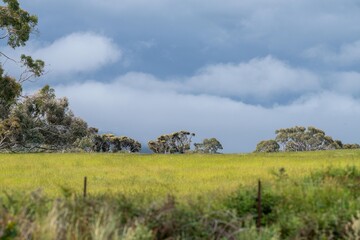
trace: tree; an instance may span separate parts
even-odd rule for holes
[[[16,81],[15,79],[5,75],[4,77],[3,72],[3,70],[0,66],[0,121],[1,121],[5,119],[9,116],[10,110],[10,109],[16,102],[21,93],[22,89],[21,84]]]
[[[162,135],[157,138],[157,140],[153,140],[148,142],[148,146],[150,150],[151,150],[155,153],[180,153],[180,154],[184,153],[189,150],[190,150],[190,146],[192,137],[196,135],[187,131],[179,131],[169,134]]]
[[[119,136],[121,137],[116,137],[113,142],[116,147],[115,150],[117,151],[121,151],[130,153],[139,152],[141,151],[141,144],[137,141],[133,139],[126,136]]]
[[[274,140],[266,140],[259,142],[257,145],[255,152],[264,152],[268,153],[273,152],[278,152],[280,148],[280,145]]]
[[[89,134],[88,124],[80,118],[75,117],[69,108],[69,104],[66,98],[57,99],[54,90],[48,86],[46,86],[33,95],[25,97],[23,101],[19,102],[11,111],[8,118],[2,121],[2,134],[4,141],[8,143],[2,147],[12,151],[56,151],[70,149],[77,139],[81,139]]]
[[[343,147],[343,149],[359,149],[360,147],[360,145],[358,144],[344,144]]]
[[[6,6],[0,6],[0,39],[7,39],[7,45],[14,49],[21,46],[25,46],[30,37],[31,33],[36,32],[36,26],[38,22],[37,16],[29,14],[28,12],[20,8],[19,0],[3,0]],[[21,66],[25,68],[24,72],[21,75],[18,80],[20,83],[29,79],[32,77],[38,77],[42,75],[44,70],[44,62],[41,60],[34,60],[29,56],[22,54],[19,61],[13,59],[0,51],[0,54],[8,60],[21,64]]]
[[[141,144],[137,141],[133,139],[126,136],[122,136],[118,137],[113,134],[104,134],[102,135],[98,135],[94,136],[93,146],[93,150],[96,152],[126,152],[130,153],[139,152],[141,151]]]
[[[17,118],[8,118],[0,122],[0,151],[3,149],[11,149],[12,146],[15,141],[20,138],[21,130],[20,124]]]
[[[280,149],[287,151],[309,151],[322,150],[339,149],[340,147],[337,141],[335,141],[329,136],[325,135],[325,132],[321,130],[314,127],[309,127],[307,128],[299,126],[295,126],[295,127],[283,129],[275,130],[277,135],[275,139],[280,145]]]
[[[307,128],[300,126],[295,126],[295,127],[276,130],[275,133],[277,134],[275,140],[260,141],[257,146],[255,152],[261,152],[284,151],[313,151],[322,150],[341,149],[343,145],[340,140],[334,140],[329,136],[326,135],[324,131],[311,126]]]
[[[34,60],[29,56],[21,55],[20,60],[16,60],[11,58],[2,52],[0,52],[0,80],[0,149],[8,149],[12,147],[14,143],[21,139],[21,130],[20,119],[10,115],[11,110],[15,106],[22,91],[21,83],[33,77],[38,77],[43,74],[44,68],[44,62],[40,60]],[[0,6],[0,39],[6,40],[8,46],[14,49],[21,46],[25,46],[30,37],[30,34],[36,31],[37,17],[20,8],[20,6],[17,0],[3,0],[5,5]],[[1,60],[5,58],[6,61],[10,60],[19,64],[25,69],[18,79],[16,79],[4,74],[3,65],[5,61]]]
[[[196,143],[194,144],[195,148],[194,152],[199,153],[208,153],[212,154],[219,153],[217,152],[219,149],[223,149],[223,148],[220,142],[215,138],[211,138],[209,139],[204,139],[202,143]]]

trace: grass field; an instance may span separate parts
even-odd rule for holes
[[[275,180],[274,172],[278,172],[279,168],[284,168],[291,179],[295,179],[303,177],[315,170],[323,169],[329,166],[335,167],[360,166],[360,151],[352,150],[340,150],[338,151],[304,152],[300,153],[252,154],[195,155],[145,155],[113,154],[0,154],[0,192],[9,191],[24,191],[28,192],[41,188],[48,196],[57,196],[61,194],[64,187],[81,195],[84,175],[88,177],[89,194],[115,193],[120,192],[130,196],[137,195],[145,195],[150,198],[162,197],[171,194],[179,198],[187,196],[216,195],[225,195],[239,187],[244,186],[256,185],[257,179],[261,179],[268,184]]]
[[[117,240],[208,239],[235,239],[254,240],[265,239],[360,239],[360,150],[341,150],[316,152],[264,154],[186,155],[140,155],[118,154],[6,154],[0,155],[0,239],[36,239],[45,240],[56,239]],[[258,206],[256,186],[258,178],[263,180],[260,232],[257,228]],[[88,177],[89,194],[85,199],[81,196],[84,176]],[[279,175],[280,168],[285,169],[285,174]],[[46,194],[35,190],[39,188]]]

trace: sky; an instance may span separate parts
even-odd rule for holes
[[[0,50],[14,57],[23,52],[46,61],[46,74],[34,82],[26,83],[25,90],[31,92],[47,84],[53,87],[59,97],[67,97],[74,113],[104,133],[109,132],[134,138],[146,145],[149,140],[155,139],[160,135],[186,129],[197,134],[192,142],[200,142],[205,138],[215,137],[222,143],[225,153],[252,152],[259,141],[275,138],[275,130],[299,125],[318,127],[334,138],[347,143],[360,143],[360,24],[360,2],[353,0],[301,0],[226,0],[222,1],[208,0],[76,0],[37,0],[23,1],[20,6],[39,17],[38,32],[32,36],[26,47],[14,50],[7,48],[3,42]],[[4,67],[10,73],[16,75],[20,71],[8,61]]]

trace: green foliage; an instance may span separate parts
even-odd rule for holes
[[[344,144],[342,148],[345,149],[359,149],[360,147],[360,145],[358,144]]]
[[[280,148],[280,145],[274,140],[265,140],[263,141],[262,141],[257,144],[255,152],[264,152],[269,153],[274,152],[278,152]]]
[[[190,150],[191,138],[196,135],[187,131],[179,131],[173,133],[159,136],[156,141],[149,141],[148,144],[149,149],[153,151],[155,153],[178,153],[182,154]]]
[[[3,120],[8,117],[10,110],[11,106],[16,103],[17,100],[21,93],[22,89],[21,85],[20,85],[15,79],[8,76],[4,75],[2,67],[0,67],[0,121]]]
[[[257,192],[255,188],[251,189],[252,190],[246,189],[242,189],[236,192],[229,197],[225,202],[225,206],[230,209],[234,209],[239,216],[244,217],[252,217],[255,221],[257,214]],[[267,225],[275,222],[277,217],[274,209],[278,208],[281,202],[281,198],[282,197],[268,190],[262,193],[262,224]]]
[[[128,228],[125,230],[123,235],[124,235],[122,239],[125,240],[150,240],[154,239],[154,237],[152,231],[146,226],[137,222],[135,222],[135,226],[133,227]]]
[[[14,151],[37,151],[41,150],[50,151],[57,151],[71,148],[75,141],[88,135],[88,127],[86,122],[79,118],[75,117],[69,108],[68,100],[64,98],[57,99],[54,90],[47,85],[38,92],[31,96],[27,96],[24,100],[18,103],[13,108],[8,118],[0,124],[0,129],[2,128],[3,136],[6,140],[7,144],[2,147]]]
[[[255,152],[270,152],[285,151],[289,152],[306,151],[328,150],[332,150],[339,149],[343,148],[343,143],[339,140],[334,140],[329,136],[325,135],[324,131],[311,126],[307,128],[300,126],[296,126],[291,128],[279,129],[275,131],[276,135],[275,140],[269,140],[258,142]]]
[[[0,53],[1,57],[5,57],[7,59],[21,64],[25,69],[18,80],[4,74],[3,66],[0,66],[0,151],[5,149],[10,150],[14,146],[14,142],[21,142],[21,119],[15,116],[11,116],[13,109],[17,106],[22,90],[21,83],[33,77],[38,77],[42,75],[44,71],[44,62],[41,60],[34,60],[29,56],[21,55],[20,63],[1,52]],[[7,45],[13,48],[24,46],[29,39],[31,33],[34,31],[38,21],[37,17],[20,8],[19,2],[16,0],[3,0],[5,5],[0,6],[0,28],[1,34],[0,39],[7,39]]]
[[[92,149],[96,152],[125,152],[129,153],[140,152],[141,150],[141,144],[137,141],[131,138],[124,136],[116,136],[112,134],[105,134],[101,135],[95,135],[93,138],[93,142]]]
[[[13,48],[24,46],[29,39],[31,32],[33,32],[38,22],[38,18],[34,15],[31,15],[26,11],[20,8],[20,6],[17,0],[2,0],[7,6],[0,6],[0,28],[6,31],[6,36],[8,40],[7,44]]]
[[[28,12],[20,8],[19,0],[2,0],[5,4],[4,6],[0,6],[0,28],[2,31],[1,39],[7,39],[7,45],[13,48],[16,48],[21,46],[25,46],[31,35],[36,29],[35,28],[38,22],[37,16],[29,14]],[[34,60],[29,56],[23,54],[20,61],[25,70],[20,77],[19,82],[25,81],[33,77],[38,77],[42,75],[44,71],[44,62],[41,60]],[[12,59],[5,55],[6,54],[1,53],[2,56],[6,58],[16,62],[16,60]]]
[[[223,148],[220,142],[215,138],[211,138],[209,139],[204,139],[202,143],[196,143],[194,144],[195,148],[194,152],[197,153],[208,153],[213,154],[218,153],[219,148],[220,149],[222,150]]]
[[[38,60],[33,60],[31,56],[27,56],[23,54],[21,56],[21,61],[22,67],[24,67],[26,69],[22,74],[19,80],[21,81],[19,82],[23,82],[33,77],[39,77],[44,73],[44,69],[45,65],[44,61],[37,59]]]
[[[337,142],[333,140],[330,136],[326,136],[324,131],[321,130],[314,127],[308,127],[307,129],[304,127],[297,126],[292,128],[282,129],[276,130],[275,132],[277,135],[275,140],[280,144],[285,151],[309,151],[322,150],[339,149],[340,147]]]

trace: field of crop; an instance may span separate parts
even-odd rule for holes
[[[97,154],[0,154],[0,192],[9,191],[16,191],[29,192],[41,188],[48,196],[58,196],[65,189],[81,194],[83,186],[83,179],[86,175],[88,179],[88,194],[122,193],[128,196],[145,195],[150,198],[162,197],[171,194],[177,197],[209,195],[225,195],[242,186],[256,186],[256,181],[260,179],[269,184],[275,180],[280,168],[284,168],[287,175],[292,179],[297,179],[308,175],[313,171],[329,167],[360,166],[360,151],[353,151],[342,150],[338,151],[330,151],[291,153],[261,154],[190,155],[161,155]]]

